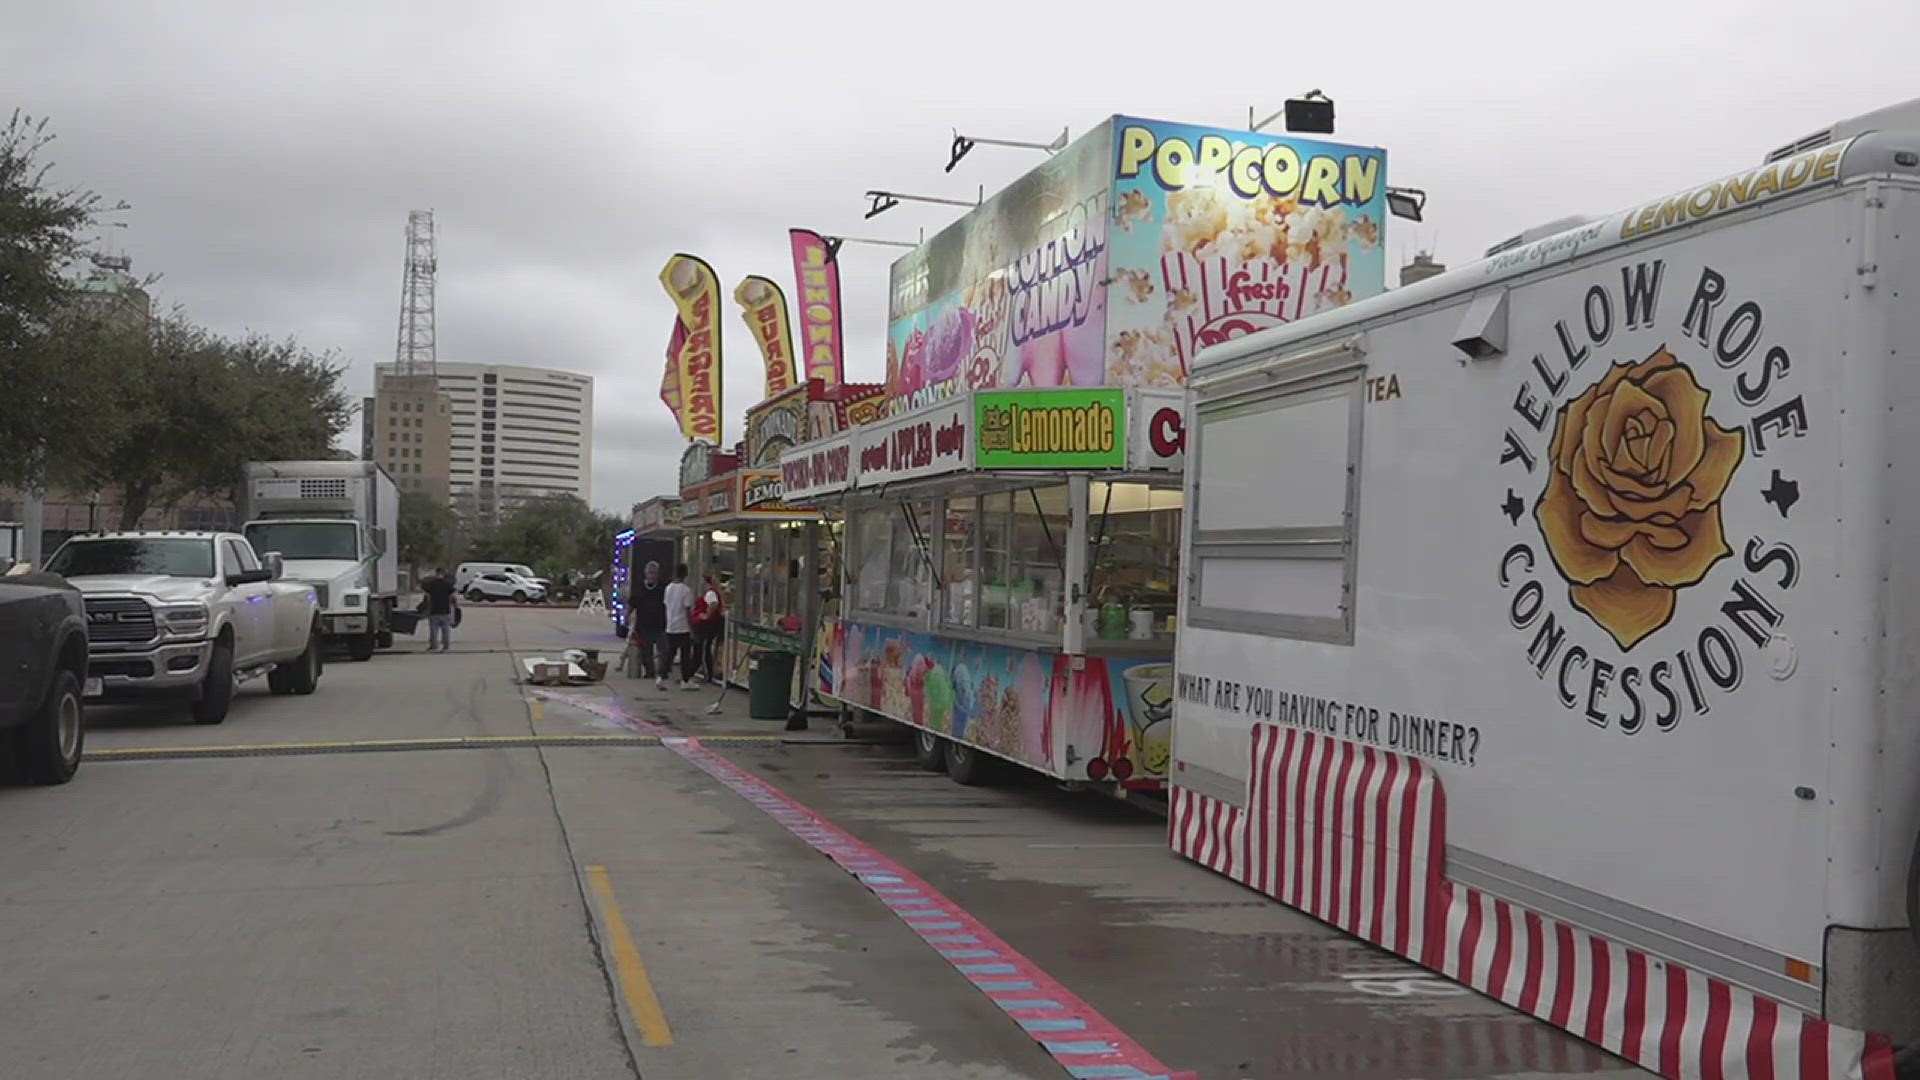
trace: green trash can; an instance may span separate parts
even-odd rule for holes
[[[749,716],[754,719],[783,720],[788,716],[793,675],[797,657],[793,653],[781,651],[758,651],[753,656],[749,679]]]

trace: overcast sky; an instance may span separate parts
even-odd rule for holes
[[[221,332],[256,330],[342,353],[355,394],[369,391],[372,363],[393,358],[407,210],[432,207],[439,227],[438,341],[441,359],[554,366],[596,377],[593,503],[612,511],[672,488],[681,445],[657,391],[673,311],[655,275],[676,249],[707,257],[728,287],[749,272],[791,280],[786,228],[911,240],[952,220],[953,208],[905,205],[872,222],[861,221],[867,187],[972,198],[977,184],[991,193],[1035,162],[1031,152],[981,147],[950,176],[942,173],[950,131],[1044,142],[1065,125],[1077,136],[1113,112],[1233,127],[1312,87],[1337,100],[1338,139],[1386,147],[1391,181],[1429,191],[1426,225],[1390,225],[1389,266],[1422,248],[1455,265],[1522,228],[1573,213],[1598,214],[1754,163],[1766,149],[1847,116],[1920,94],[1909,47],[1920,35],[1920,5],[1907,0],[1827,0],[1815,7],[1776,0],[1620,0],[1599,4],[1385,1],[1361,7],[1210,2],[787,3],[389,2],[5,2],[0,29],[0,102],[53,121],[55,177],[133,204],[108,242],[163,278],[157,294]],[[842,256],[852,379],[880,378],[888,248],[848,248]],[[759,388],[759,361],[730,301],[725,433],[730,443]]]

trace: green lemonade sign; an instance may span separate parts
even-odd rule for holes
[[[977,468],[1124,468],[1126,457],[1125,391],[1120,388],[1089,388],[976,392]]]

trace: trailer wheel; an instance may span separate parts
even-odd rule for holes
[[[968,786],[978,786],[987,784],[991,781],[994,763],[991,757],[970,746],[959,742],[950,742],[945,747],[947,772],[955,782]]]
[[[915,737],[915,761],[922,769],[934,773],[945,771],[947,766],[946,741],[931,732],[924,730],[917,730]]]

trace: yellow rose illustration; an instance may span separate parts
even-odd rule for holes
[[[1698,583],[1716,562],[1731,553],[1723,533],[1720,502],[1744,453],[1744,430],[1725,430],[1705,414],[1710,395],[1664,347],[1640,363],[1616,363],[1604,378],[1559,410],[1550,449],[1550,474],[1546,489],[1533,508],[1555,566],[1570,583],[1572,601],[1627,649],[1667,623],[1675,608],[1677,589]]]

